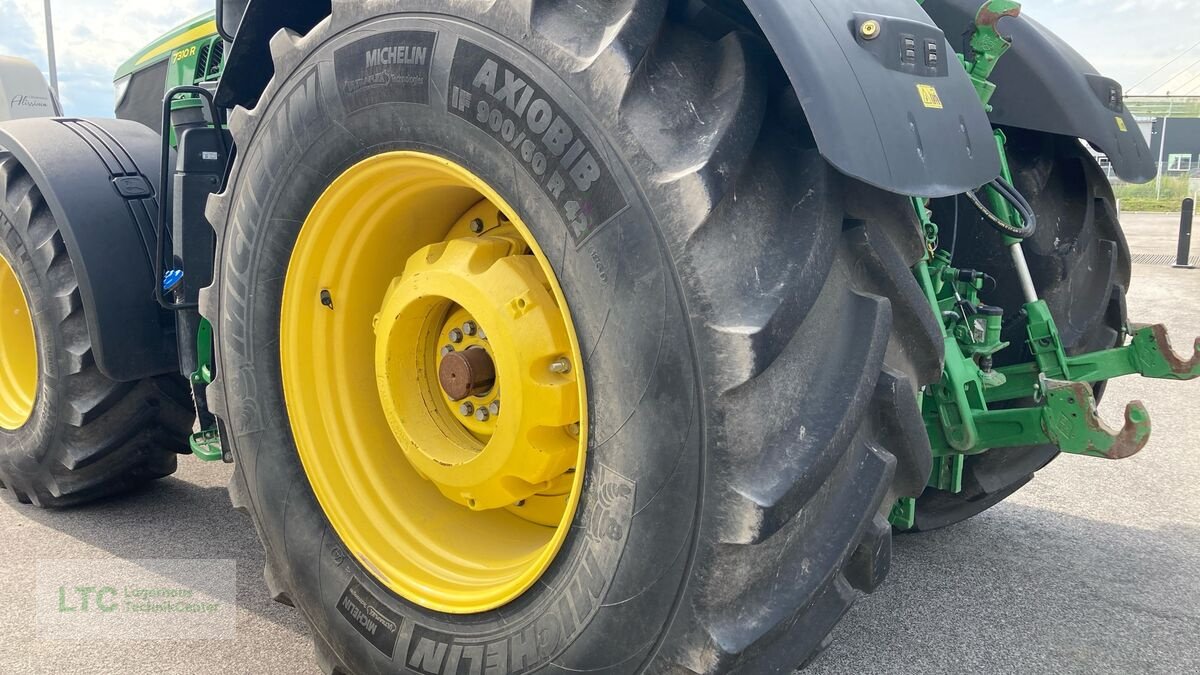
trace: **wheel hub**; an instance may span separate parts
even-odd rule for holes
[[[443,390],[452,401],[460,401],[470,396],[483,396],[493,388],[495,381],[495,364],[484,348],[473,347],[461,352],[449,352],[444,355],[438,373],[439,381]]]
[[[391,430],[410,463],[447,498],[476,510],[505,508],[553,487],[553,481],[574,467],[576,441],[568,427],[579,420],[579,400],[574,376],[557,372],[550,366],[570,352],[570,344],[557,303],[548,290],[540,268],[518,239],[502,234],[460,239],[425,247],[409,258],[403,274],[392,282],[376,324],[376,366],[379,392]],[[501,388],[506,394],[502,415],[497,407]],[[411,366],[414,354],[422,356],[415,371]],[[475,328],[471,337],[461,327]]]

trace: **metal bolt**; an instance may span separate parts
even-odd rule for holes
[[[475,218],[470,222],[469,226],[471,232],[475,234],[479,234],[483,232],[484,228],[484,223],[480,218]]]
[[[462,329],[462,333],[468,336],[474,336],[478,331],[478,327],[476,323],[472,321],[466,321],[463,325]]]
[[[481,407],[475,410],[475,419],[481,422],[485,422],[489,419],[490,415],[488,408]]]
[[[468,401],[461,404],[460,409],[460,413],[464,416],[470,417],[474,412],[474,407],[472,403]]]
[[[500,409],[500,401],[501,400],[497,399],[488,406],[489,413],[494,416],[498,416]]]
[[[881,27],[880,23],[874,19],[863,22],[860,28],[860,35],[867,40],[872,40],[879,36]]]
[[[478,333],[477,337],[482,340],[487,340],[487,336],[482,328],[478,328]]]
[[[448,336],[450,341],[455,344],[460,343],[463,339],[463,332],[456,328],[451,330],[450,329]]]
[[[565,357],[560,357],[550,364],[550,371],[557,374],[565,374],[570,372],[571,368],[571,362]]]
[[[456,351],[452,345],[445,345],[441,350],[441,356],[445,356]]]
[[[577,438],[580,433],[580,424],[578,422],[567,425],[566,429],[569,435]]]

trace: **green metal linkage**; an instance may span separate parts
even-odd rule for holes
[[[894,504],[889,516],[889,520],[893,527],[903,530],[909,530],[913,528],[915,524],[916,508],[916,499],[907,497],[900,499]]]
[[[1034,357],[1038,368],[1046,377],[1065,380],[1071,379],[1069,367],[1059,333],[1048,306],[1043,300],[1025,304],[1024,309],[1027,315],[1027,334],[1029,339],[1028,346]]]
[[[194,387],[202,388],[212,383],[214,377],[213,344],[213,331],[211,323],[202,317],[197,330],[197,369],[191,375],[191,381]],[[217,428],[208,428],[192,435],[189,441],[194,456],[203,461],[224,461],[224,454],[219,432]]]
[[[1191,358],[1186,361],[1169,350],[1164,327],[1152,326],[1137,329],[1131,344],[1098,353],[1068,357],[1048,305],[1039,299],[1024,305],[1030,363],[994,369],[993,356],[1011,345],[1001,340],[1003,312],[980,301],[988,275],[954,268],[949,254],[938,249],[938,225],[933,222],[927,199],[912,200],[928,242],[929,254],[914,267],[914,273],[937,317],[946,350],[942,380],[921,392],[921,408],[935,458],[927,486],[950,493],[961,492],[965,457],[993,449],[1052,444],[1063,452],[1118,460],[1138,452],[1150,437],[1149,415],[1138,401],[1127,406],[1123,428],[1113,431],[1098,418],[1091,382],[1133,373],[1173,379],[1189,379],[1200,376],[1200,339]],[[1019,16],[1020,4],[1011,0],[990,0],[979,11],[971,44],[972,60],[958,56],[974,84],[982,104],[987,110],[996,86],[988,79],[1011,42],[996,30],[1001,18]],[[984,189],[993,214],[1017,231],[1025,226],[1022,218],[1008,200],[991,188]],[[916,519],[916,499],[902,498],[894,505],[890,518],[895,528],[912,529]],[[1004,132],[996,129],[995,140],[1001,160],[1001,176],[1012,184]],[[1034,406],[992,410],[988,404],[1030,399]],[[1021,240],[1005,236],[1003,245],[1010,246]]]
[[[1050,444],[1059,448],[1062,452],[1109,459],[1122,459],[1138,453],[1149,439],[1151,427],[1148,413],[1140,402],[1130,403],[1126,408],[1124,424],[1120,430],[1112,430],[1105,425],[1096,412],[1096,403],[1090,386],[1084,383],[1047,380],[1046,393],[1039,406],[988,411],[977,415],[975,420],[985,444],[965,454],[977,454],[995,449]],[[934,449],[935,455],[949,456],[962,454],[960,450],[943,445]]]
[[[1088,354],[1063,357],[1071,381],[1090,383],[1136,374],[1148,378],[1178,380],[1189,380],[1200,377],[1200,339],[1195,344],[1189,361],[1175,354],[1170,346],[1166,328],[1161,325],[1136,326],[1131,344]],[[1039,395],[1041,376],[1052,377],[1036,363],[1026,363],[997,369],[1006,377],[1006,382],[985,392],[987,401],[993,403]]]
[[[197,370],[191,374],[191,381],[195,384],[208,385],[213,381],[214,372],[213,363],[213,331],[211,323],[207,319],[201,318],[197,331]]]
[[[990,210],[1005,223],[1009,223],[1017,229],[1023,228],[1025,224],[1021,216],[1008,200],[993,188],[985,185],[984,190]],[[1007,155],[1007,137],[1001,129],[994,129],[994,137],[1001,163],[1001,177],[1010,184],[1014,181]],[[1021,243],[1022,240],[1003,234],[1003,240],[1006,247]]]
[[[962,479],[965,462],[965,455],[959,454],[944,456],[934,457],[929,486],[946,492],[957,493],[962,492]]]
[[[989,103],[996,89],[996,85],[988,80],[999,60],[1012,46],[1011,41],[997,31],[997,23],[1004,17],[1016,17],[1020,14],[1021,4],[1012,0],[989,0],[977,13],[975,25],[976,29],[970,43],[974,60],[964,63],[978,95],[986,110],[991,111]]]

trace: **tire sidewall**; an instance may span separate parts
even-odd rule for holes
[[[590,106],[540,59],[509,38],[464,22],[395,15],[372,20],[333,36],[328,22],[296,46],[309,53],[270,89],[256,111],[256,127],[229,185],[229,218],[222,231],[218,333],[220,380],[227,403],[226,424],[274,574],[281,576],[291,597],[342,662],[353,671],[378,672],[410,667],[417,672],[450,672],[452,658],[464,672],[524,673],[551,662],[573,668],[623,664],[618,670],[634,670],[654,653],[678,603],[693,550],[701,492],[700,396],[688,318],[670,258],[627,153],[619,152],[619,133],[603,130]],[[588,382],[590,433],[584,490],[571,533],[554,563],[535,587],[499,611],[456,617],[425,611],[388,592],[348,553],[320,509],[301,466],[287,422],[278,351],[279,310],[289,257],[304,218],[333,178],[363,159],[393,150],[419,150],[455,161],[486,181],[519,212],[552,264],[572,312]],[[459,41],[466,39],[521,71],[586,142],[619,194],[606,197],[624,204],[612,218],[575,237],[559,203],[515,152],[468,120],[449,113],[451,68]],[[377,46],[381,35],[424,30],[437,34],[429,71],[428,103],[375,103],[359,107],[338,67],[339,55],[364,54],[356,45]],[[365,613],[377,619],[372,641],[353,620]]]

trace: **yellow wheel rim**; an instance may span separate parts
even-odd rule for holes
[[[23,426],[28,420],[32,413],[36,396],[38,377],[38,355],[31,311],[25,294],[12,266],[4,257],[0,256],[0,428],[14,430]]]
[[[489,611],[517,598],[547,571],[568,533],[582,491],[587,425],[582,357],[564,295],[544,254],[519,215],[488,184],[457,164],[422,152],[393,152],[372,157],[346,170],[323,194],[303,224],[288,266],[282,301],[280,352],[285,401],[298,453],[320,505],[347,548],[382,583],[403,598],[432,610],[461,614]]]

